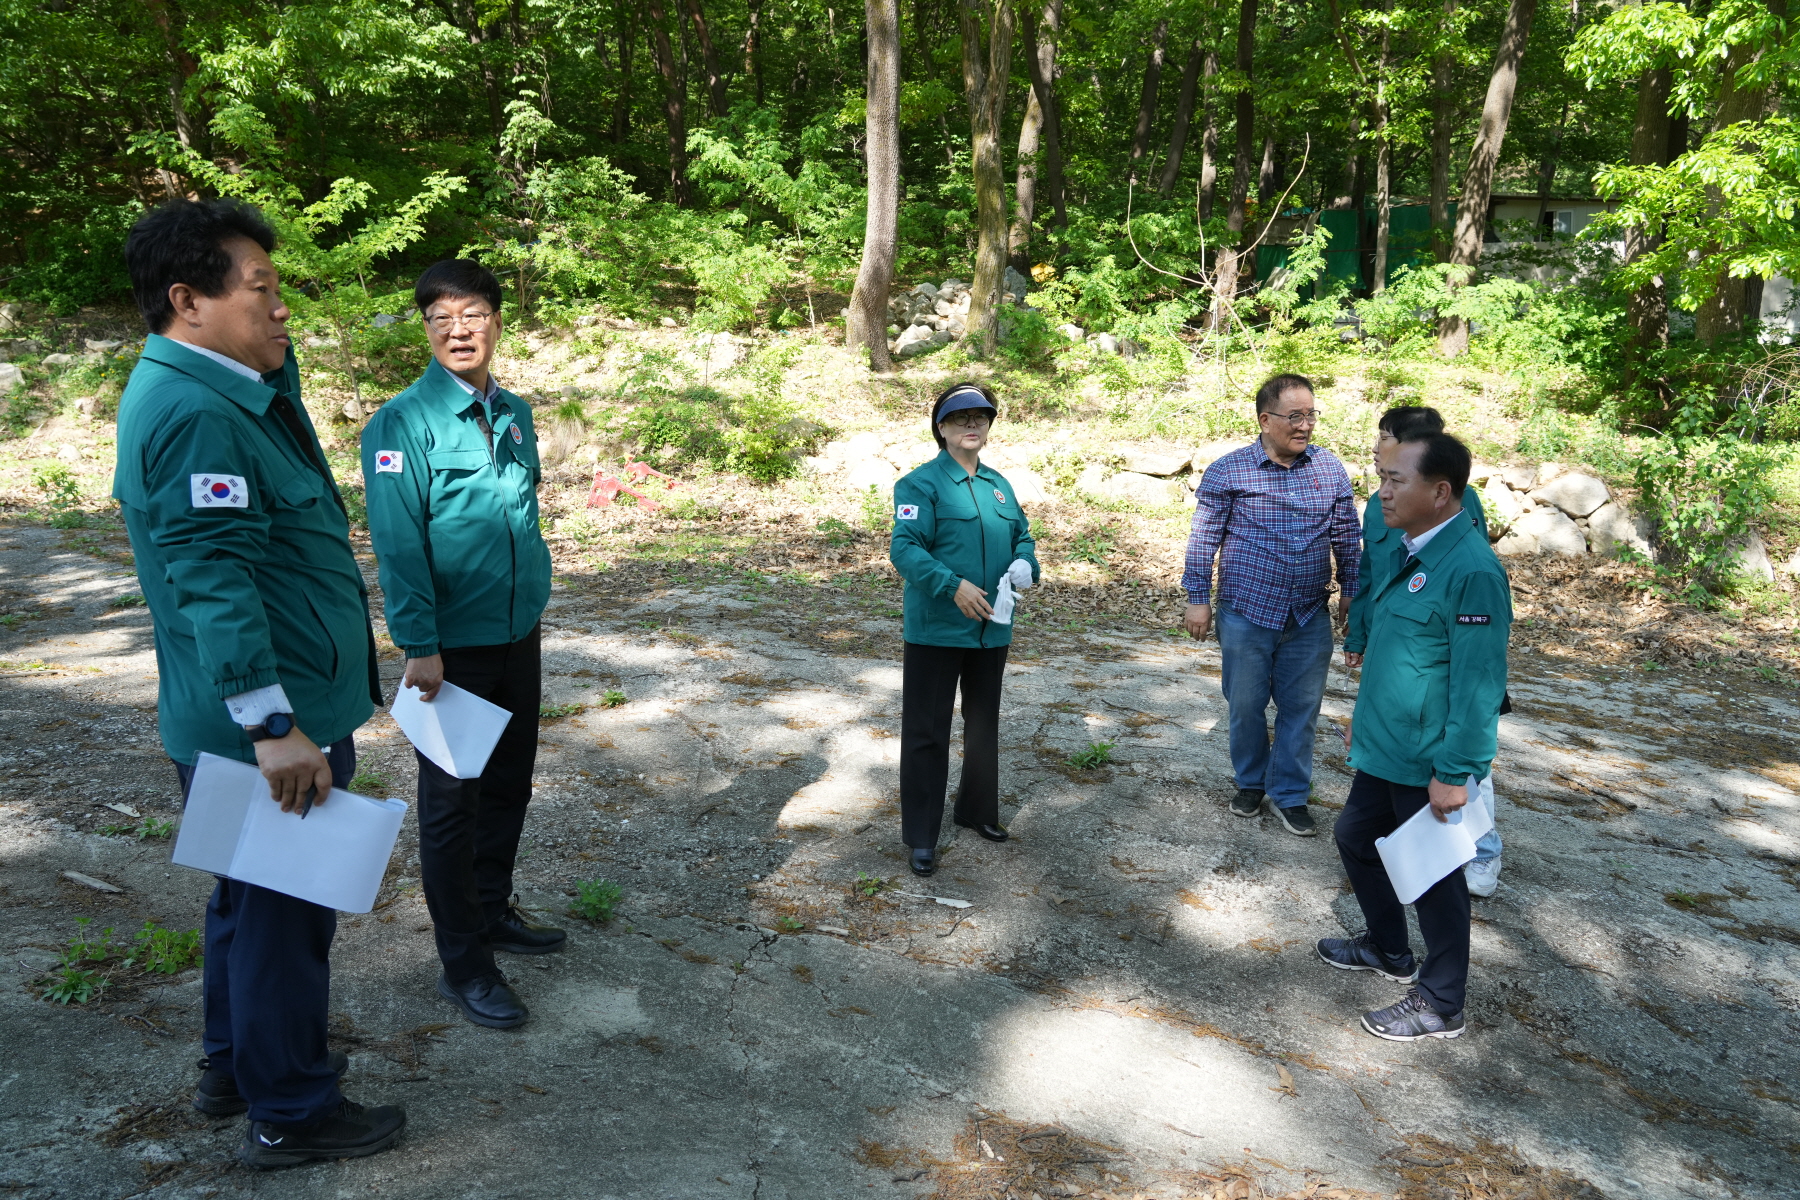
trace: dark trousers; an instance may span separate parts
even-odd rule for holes
[[[1375,846],[1376,839],[1388,836],[1429,802],[1426,788],[1389,782],[1360,771],[1355,775],[1344,809],[1336,821],[1335,836],[1342,863],[1351,882],[1373,942],[1383,953],[1398,954],[1409,950],[1404,905],[1399,901]],[[1470,898],[1463,870],[1454,870],[1416,900],[1415,907],[1427,949],[1417,986],[1423,997],[1439,1013],[1450,1016],[1461,1012],[1465,1003],[1470,947]]]
[[[418,816],[422,883],[445,976],[453,983],[463,983],[496,971],[487,928],[505,914],[513,893],[513,869],[531,790],[538,736],[541,681],[540,626],[512,644],[441,650],[446,680],[513,713],[480,778],[460,780],[418,754]]]
[[[970,825],[999,823],[997,730],[1003,677],[1009,646],[979,649],[904,644],[900,779],[903,841],[911,848],[936,848],[940,836],[948,775],[952,716],[960,684],[964,734],[963,762],[954,812],[957,818]]]
[[[249,1102],[249,1119],[303,1125],[323,1118],[337,1109],[343,1099],[327,1062],[329,952],[336,928],[335,910],[251,884],[219,877],[206,909],[203,970],[204,1048],[212,1067],[235,1078],[240,1093]],[[325,749],[335,787],[345,787],[354,774],[356,757],[351,737]],[[193,768],[176,763],[185,801]]]

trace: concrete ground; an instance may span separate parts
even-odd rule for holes
[[[1232,816],[1216,650],[1155,633],[1021,627],[1007,678],[1003,738],[1006,846],[950,831],[937,877],[912,879],[897,834],[898,645],[894,595],[787,590],[777,582],[582,576],[560,582],[545,622],[546,704],[586,709],[546,723],[518,887],[524,904],[570,928],[566,954],[505,963],[534,1018],[515,1032],[466,1025],[433,991],[436,968],[410,819],[376,912],[340,919],[331,1009],[352,1099],[407,1104],[410,1124],[399,1149],[373,1158],[256,1175],[234,1164],[242,1120],[209,1122],[187,1108],[200,1049],[197,972],[164,978],[121,968],[100,1000],[64,1007],[39,999],[43,977],[84,916],[126,938],[146,921],[197,928],[211,880],[168,863],[169,841],[98,832],[129,820],[105,804],[175,818],[176,781],[154,735],[155,668],[147,613],[111,602],[138,589],[104,544],[17,524],[0,529],[0,599],[30,619],[0,622],[0,930],[12,983],[0,997],[0,1192],[23,1197],[748,1197],[1148,1195],[1771,1197],[1800,1195],[1800,792],[1794,691],[1747,676],[1636,670],[1520,651],[1497,772],[1506,865],[1499,894],[1477,903],[1469,1033],[1457,1042],[1389,1045],[1358,1030],[1357,1014],[1399,998],[1399,987],[1323,967],[1312,941],[1361,928],[1328,832],[1349,783],[1330,718],[1349,715],[1355,682],[1335,670],[1317,744],[1316,839]],[[366,787],[411,797],[411,751],[381,714],[358,736]],[[619,915],[603,926],[565,916],[576,884],[592,878],[622,886]],[[1113,764],[1084,773],[1064,760],[1095,740],[1115,743]],[[121,889],[104,893],[64,877],[71,869]]]

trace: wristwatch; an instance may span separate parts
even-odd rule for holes
[[[245,732],[253,743],[268,739],[278,739],[286,736],[296,727],[292,713],[278,712],[268,715],[260,725],[245,727]]]

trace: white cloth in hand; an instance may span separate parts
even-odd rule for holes
[[[1000,579],[992,609],[991,622],[1010,625],[1018,591],[1028,590],[1033,584],[1031,564],[1022,559],[1016,559]]]

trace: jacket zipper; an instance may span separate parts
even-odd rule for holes
[[[968,485],[971,503],[977,514],[977,524],[981,545],[980,561],[982,570],[986,570],[985,520],[976,497],[973,485],[975,477],[972,473],[965,481]],[[982,629],[979,636],[980,648],[986,648],[985,638],[989,625],[989,620],[985,618],[982,621]],[[983,593],[985,599],[985,587]]]

